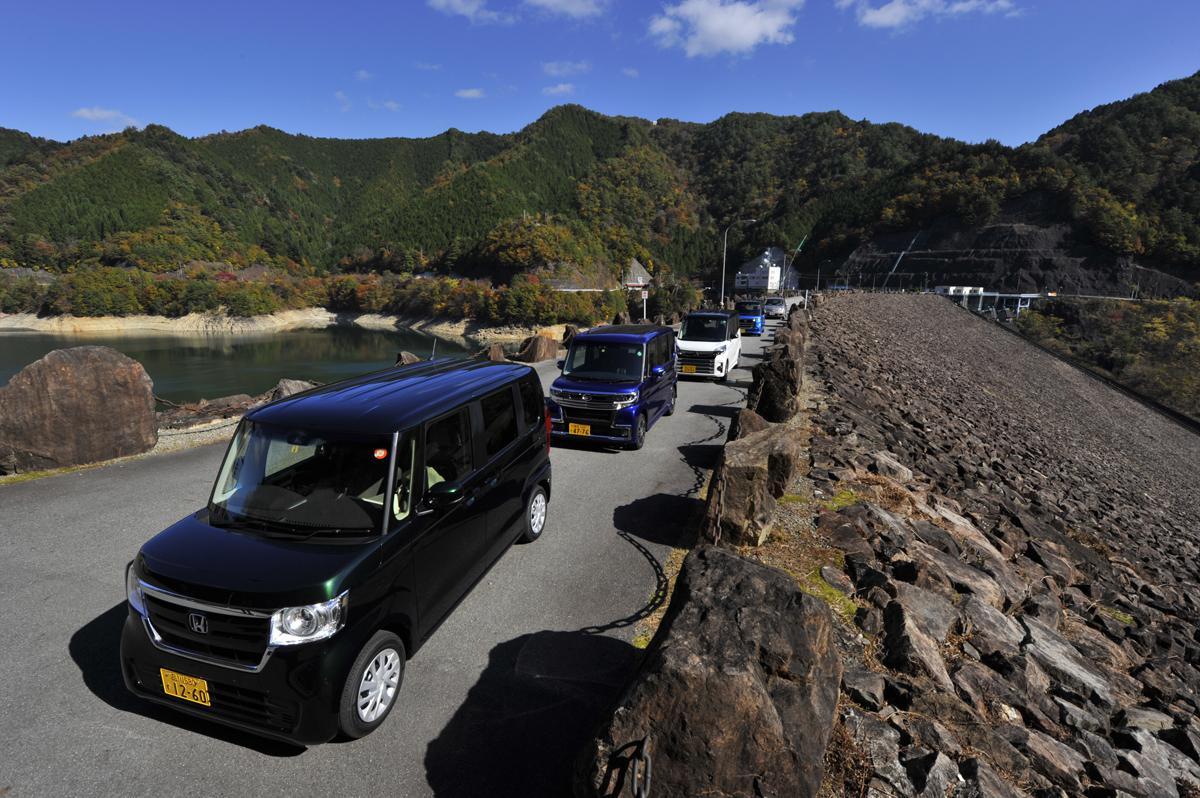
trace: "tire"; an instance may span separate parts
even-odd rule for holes
[[[664,411],[664,416],[671,416],[675,412],[678,394],[677,384],[672,386],[672,395],[668,406]]]
[[[545,490],[541,485],[537,485],[532,490],[526,504],[524,516],[524,529],[519,539],[520,543],[531,543],[539,539],[544,531],[548,507],[548,498]]]
[[[627,447],[631,450],[640,450],[644,445],[647,426],[645,414],[640,413],[637,418],[633,432],[633,438]]]
[[[380,630],[369,639],[352,665],[343,688],[339,709],[339,726],[344,737],[358,739],[372,732],[384,722],[396,704],[404,673],[406,654],[403,642],[392,632]],[[373,691],[365,687],[368,668],[374,671],[374,683],[384,686]]]

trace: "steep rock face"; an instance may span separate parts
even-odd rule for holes
[[[895,269],[888,281],[888,287],[931,288],[937,284],[974,285],[1021,292],[1055,290],[1065,293],[1092,293],[1126,295],[1136,284],[1148,295],[1193,295],[1195,288],[1185,280],[1144,268],[1129,257],[1121,257],[1079,238],[1069,224],[1049,222],[1033,195],[1003,211],[996,223],[970,228],[953,219],[942,220],[924,229],[881,235],[865,242],[852,253],[839,273],[852,284],[882,285],[886,276]]]
[[[640,673],[581,760],[577,796],[618,796],[628,786],[630,745],[647,738],[653,766],[653,794],[656,798],[786,796],[814,796],[821,781],[823,756],[837,702],[841,665],[834,645],[830,615],[827,606],[800,591],[789,576],[715,547],[700,547],[687,556],[668,611]]]
[[[141,364],[107,347],[87,346],[53,351],[16,374],[0,391],[0,471],[9,473],[84,464],[144,452],[153,447],[158,439],[152,383]]]
[[[966,795],[1078,794],[1189,795],[1200,789],[1200,748],[1194,735],[1200,703],[1200,484],[1200,440],[1171,422],[938,297],[849,295],[822,301],[811,326],[812,380],[824,395],[814,416],[810,476],[816,496],[842,499],[818,518],[817,532],[842,553],[859,608],[854,620],[878,657],[870,665],[885,684],[848,665],[847,694],[861,709],[842,713],[843,724],[875,755],[870,782],[882,791],[915,796],[943,783],[953,764]],[[933,719],[939,727],[916,725],[914,718]]]

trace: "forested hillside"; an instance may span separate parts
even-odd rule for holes
[[[232,272],[256,264],[298,277],[345,272],[411,273],[427,270],[485,278],[502,285],[527,272],[600,287],[614,285],[631,256],[661,276],[710,278],[719,262],[719,231],[732,219],[754,216],[760,221],[730,235],[738,258],[768,245],[792,246],[810,236],[799,267],[843,259],[866,238],[917,229],[943,218],[968,227],[984,227],[1015,202],[1036,195],[1039,220],[1065,224],[1089,244],[1195,283],[1200,276],[1200,74],[1079,115],[1030,144],[1012,149],[995,142],[970,145],[897,125],[857,122],[835,112],[789,117],[734,113],[708,124],[606,117],[578,106],[559,106],[516,134],[447,132],[428,139],[333,140],[294,135],[264,127],[188,140],[159,125],[60,144],[0,129],[0,263],[64,272],[99,265],[161,274],[200,264],[225,264]]]

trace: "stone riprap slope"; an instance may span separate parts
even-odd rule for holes
[[[940,298],[927,295],[848,295],[828,298],[813,312],[808,376],[823,395],[813,411],[812,480],[823,509],[817,530],[845,554],[845,591],[853,592],[865,643],[846,665],[842,721],[869,756],[871,784],[883,795],[1200,795],[1200,439],[1126,397]]]

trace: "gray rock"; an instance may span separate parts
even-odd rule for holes
[[[955,798],[1029,798],[1029,793],[1004,781],[994,769],[982,760],[973,757],[960,762],[960,772],[966,782],[961,790]]]
[[[959,611],[948,601],[935,594],[916,586],[902,582],[895,582],[894,586],[896,591],[896,600],[910,613],[921,630],[939,644],[945,642],[951,630],[959,621]]]
[[[701,545],[686,556],[667,614],[638,674],[578,761],[576,795],[601,795],[623,763],[618,753],[625,744],[652,735],[654,796],[745,796],[755,780],[767,795],[814,796],[821,782],[824,756],[838,700],[841,669],[829,607],[798,589],[792,577],[719,548]]]
[[[864,668],[850,668],[843,671],[842,682],[842,689],[851,699],[867,709],[874,711],[880,709],[884,703],[885,680],[883,676],[879,674]]]
[[[898,462],[890,452],[884,451],[880,451],[872,453],[872,470],[877,473],[903,483],[911,482],[913,478],[912,470]]]
[[[280,380],[270,393],[268,397],[269,401],[276,401],[320,386],[319,383],[301,380],[289,379],[284,378]]]
[[[937,643],[921,629],[913,614],[897,601],[891,601],[884,610],[884,637],[882,647],[882,660],[886,665],[902,672],[927,676],[937,685],[948,692],[953,692],[954,688]]]
[[[1103,707],[1110,707],[1114,702],[1114,697],[1106,678],[1087,662],[1069,642],[1056,632],[1040,622],[1030,618],[1025,618],[1021,620],[1028,633],[1028,640],[1022,649],[1032,657],[1052,676]]]
[[[967,596],[958,608],[963,620],[964,631],[968,631],[972,642],[984,656],[995,653],[1015,653],[1025,637],[1025,630],[1019,624],[984,601],[974,596]]]
[[[1168,715],[1145,707],[1127,707],[1118,711],[1113,719],[1114,725],[1144,730],[1154,733],[1174,727],[1174,719]]]
[[[908,798],[914,796],[915,790],[904,767],[899,760],[899,745],[900,733],[888,724],[872,716],[852,709],[846,712],[845,722],[847,729],[855,740],[866,752],[872,765],[874,778],[883,783],[882,789],[878,788],[880,795],[892,794]]]

